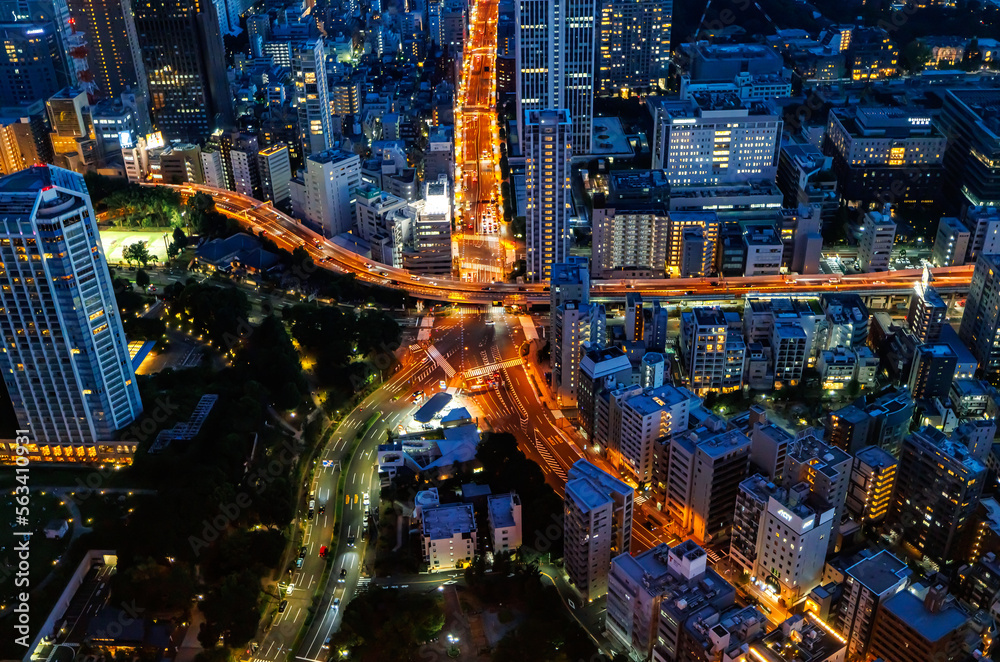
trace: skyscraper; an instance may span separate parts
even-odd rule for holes
[[[925,269],[922,280],[915,285],[906,319],[909,330],[923,343],[934,342],[940,338],[942,326],[946,323],[948,306],[944,302],[930,282],[929,272]]]
[[[670,43],[673,4],[673,0],[600,0],[598,27],[597,73],[599,94],[613,96],[630,92],[647,92],[660,85],[660,81],[665,79],[671,52]]]
[[[179,138],[196,142],[218,127],[231,124],[233,119],[232,98],[227,81],[224,49],[214,5],[206,0],[148,0],[135,8],[135,21],[149,84],[150,106],[155,127],[168,139]]]
[[[0,23],[0,37],[3,43],[3,50],[0,54],[0,97],[5,105],[28,103],[47,98],[67,84],[67,76],[60,49],[59,36],[52,22],[29,23],[25,22]]]
[[[131,423],[143,410],[103,251],[98,238],[96,219],[83,176],[54,166],[37,166],[0,179],[0,332],[4,337],[5,350],[0,353],[0,367],[20,426],[30,431],[31,438],[46,455],[92,461],[96,443],[113,440],[116,432]]]
[[[1000,255],[979,253],[977,257],[971,285],[959,331],[960,338],[972,351],[978,362],[980,367],[989,377],[1000,373]]]
[[[327,150],[322,152],[312,154],[307,158],[304,176],[304,216],[327,237],[332,237],[350,230],[353,224],[351,202],[355,189],[360,183],[360,160],[357,155],[339,150]]]
[[[567,224],[571,203],[570,178],[570,161],[572,153],[570,142],[571,124],[567,110],[542,110],[530,112],[525,124],[525,132],[522,136],[525,157],[527,198],[526,207],[527,258],[526,275],[530,281],[548,280],[553,265],[565,261],[567,250]]]
[[[571,138],[573,154],[581,156],[590,153],[593,118],[593,97],[596,0],[517,0],[516,7],[517,122],[520,136],[525,136],[531,111],[565,108],[572,123]]]
[[[80,33],[87,49],[87,62],[98,96],[116,98],[128,88],[143,98],[142,107],[148,109],[149,97],[146,72],[138,39],[134,14],[131,0],[67,0],[76,33]],[[148,118],[143,118],[142,123],[146,123]]]
[[[300,138],[304,155],[321,152],[329,148],[332,129],[325,60],[324,41],[322,37],[316,37],[293,45],[292,69],[295,87],[295,104],[298,110]]]

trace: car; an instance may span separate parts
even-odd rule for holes
[[[332,604],[331,605],[331,609],[336,610],[338,610],[341,602],[341,598],[334,598],[334,600]]]
[[[329,649],[330,644],[332,637],[328,636],[324,642],[322,646],[323,649]]]
[[[370,270],[374,268],[374,266],[370,263],[365,263],[364,266],[365,268]]]
[[[156,292],[157,290],[158,289],[154,286],[150,286],[148,289],[149,292]]]
[[[315,499],[310,499],[308,507],[310,508],[308,509],[314,509],[316,504],[315,501]]]
[[[301,568],[303,564],[303,560],[302,558],[298,558],[295,563],[295,567],[299,569]]]
[[[321,515],[325,513],[325,509],[326,505],[325,504],[321,504],[319,507],[319,514]]]
[[[343,583],[346,579],[347,573],[347,569],[343,568],[340,573],[339,577],[339,581]]]
[[[347,541],[349,546],[354,547],[355,545],[356,539],[354,535],[350,535]]]
[[[319,551],[319,555],[321,558],[325,558],[327,553],[327,545],[322,545]]]
[[[410,277],[411,280],[418,281],[420,280],[420,277],[414,274],[411,274]]]
[[[385,271],[382,271],[378,273],[383,277],[389,277],[389,273]]]
[[[307,551],[307,547],[303,545],[300,549],[299,558],[304,558],[306,555]]]
[[[485,325],[489,326],[493,326],[495,325],[495,321],[491,319],[487,320],[486,319]]]
[[[370,503],[370,496],[368,493],[364,493],[366,494],[363,494],[363,502],[366,506],[371,504]]]
[[[447,388],[447,384],[445,380],[440,380],[439,382],[439,386],[441,389],[445,389]]]
[[[278,608],[279,613],[283,613],[287,607],[288,601],[286,600],[282,600]]]
[[[307,514],[307,518],[311,520],[314,516],[314,511],[313,509],[309,509]]]

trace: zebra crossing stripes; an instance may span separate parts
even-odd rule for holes
[[[706,554],[713,565],[719,563],[722,559],[722,557],[710,548],[705,548]]]
[[[371,579],[370,577],[359,577],[357,587],[357,592],[359,593],[363,592],[368,589]]]
[[[564,481],[568,478],[565,471],[558,463],[547,447],[546,447],[536,438],[535,443],[535,447],[553,473]]]
[[[427,350],[429,355],[445,372],[448,378],[453,377],[456,373],[455,369],[450,365],[445,357],[439,352],[435,346],[431,345]]]
[[[523,360],[519,358],[515,358],[498,363],[490,364],[469,369],[464,373],[466,378],[473,378],[490,374],[498,370],[505,368],[518,366],[522,364]]]
[[[649,497],[645,494],[642,494],[635,497],[633,502],[633,506],[636,507],[640,506],[643,503],[648,500]]]

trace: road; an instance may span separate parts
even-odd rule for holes
[[[239,221],[255,234],[262,230],[281,248],[291,250],[302,245],[318,266],[341,273],[353,273],[359,280],[404,290],[418,299],[458,303],[487,304],[500,298],[507,304],[544,304],[550,300],[545,283],[485,285],[451,278],[419,278],[403,269],[371,264],[366,259],[335,244],[267,204],[230,191],[192,184],[176,185],[184,197],[200,191],[211,194],[221,212]],[[639,292],[645,296],[667,300],[713,300],[736,299],[748,294],[777,295],[814,295],[829,292],[857,292],[871,294],[906,294],[921,277],[922,270],[910,269],[878,273],[845,275],[829,274],[764,276],[729,278],[653,279],[592,281],[591,297],[598,300],[623,299],[628,292]],[[930,269],[936,286],[941,293],[968,292],[974,265]]]
[[[308,504],[303,504],[299,518],[304,534],[300,544],[305,547],[302,568],[295,568],[294,561],[285,581],[293,586],[290,593],[286,587],[280,597],[272,594],[267,616],[273,616],[250,659],[256,662],[276,662],[289,659],[289,649],[306,623],[310,608],[314,608],[316,615],[301,641],[296,657],[309,660],[326,659],[325,641],[336,630],[344,608],[364,581],[362,564],[369,539],[363,525],[365,517],[365,495],[369,495],[371,516],[375,516],[378,504],[377,447],[386,437],[387,430],[392,429],[415,407],[407,396],[420,387],[430,394],[444,374],[440,368],[422,360],[425,355],[420,353],[409,357],[385,383],[342,419],[326,447],[317,456],[317,463],[309,488],[310,498],[316,501],[313,518],[308,518]],[[353,454],[347,455],[359,434],[362,438]],[[321,558],[319,552],[323,545],[328,547],[327,559]],[[283,611],[276,611],[281,599],[288,602]],[[365,431],[366,423],[377,414],[379,418]],[[338,484],[343,478],[344,494],[338,494]],[[340,608],[333,609],[334,600],[340,600]],[[347,575],[340,581],[340,572],[345,569]],[[325,504],[325,513],[317,512]]]
[[[503,280],[506,274],[504,255],[505,247],[502,242],[486,243],[475,239],[509,233],[509,228],[503,226],[499,185],[500,142],[496,117],[496,69],[498,0],[473,0],[470,10],[468,39],[463,50],[463,65],[456,102],[455,161],[460,169],[456,176],[455,210],[458,227],[457,236],[462,276],[469,280],[489,282]]]

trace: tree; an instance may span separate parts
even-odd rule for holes
[[[146,290],[150,284],[150,278],[147,272],[143,269],[139,269],[136,273],[135,282],[142,290]]]
[[[134,263],[141,264],[144,268],[150,262],[155,260],[156,256],[150,254],[145,242],[140,241],[132,244],[128,245],[123,249],[122,256],[130,266]]]
[[[174,228],[172,236],[173,243],[177,245],[179,249],[183,249],[188,245],[189,241],[188,237],[179,226]]]
[[[966,46],[963,58],[961,65],[964,70],[969,71],[973,71],[977,70],[981,67],[983,58],[979,45],[978,39],[974,36]]]
[[[932,55],[931,49],[921,40],[915,39],[907,44],[903,49],[901,53],[901,62],[903,69],[910,73],[919,73],[925,68]]]

